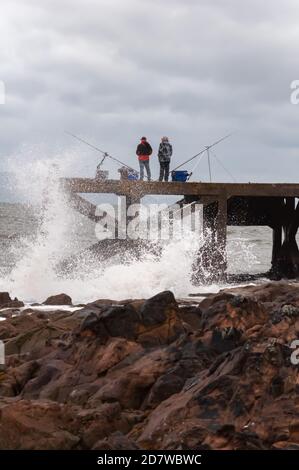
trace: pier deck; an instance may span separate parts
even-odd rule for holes
[[[75,193],[111,193],[125,195],[135,194],[139,193],[140,197],[148,195],[199,195],[203,196],[214,195],[226,195],[228,198],[233,196],[288,197],[299,197],[299,184],[290,184],[280,183],[276,184],[270,183],[217,183],[195,182],[182,183],[180,182],[167,182],[128,181],[114,180],[98,181],[94,179],[82,178],[64,178],[62,181],[68,189]]]

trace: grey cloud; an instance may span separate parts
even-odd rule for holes
[[[231,141],[220,147],[219,152],[237,177],[243,180],[268,180],[282,177],[290,181],[296,178],[292,169],[298,143],[298,131],[299,107],[289,105],[290,82],[298,77],[296,64],[298,36],[297,22],[299,6],[295,0],[278,1],[236,0],[125,0],[29,0],[22,2],[15,0],[2,0],[0,55],[1,61],[0,79],[5,81],[7,89],[7,104],[0,107],[1,131],[1,152],[0,171],[5,169],[6,157],[22,148],[23,144],[35,146],[42,143],[49,155],[58,150],[82,153],[82,162],[76,156],[76,171],[91,171],[96,157],[64,136],[64,129],[70,129],[115,153],[135,165],[135,145],[141,134],[147,134],[156,148],[161,135],[168,133],[176,146],[176,162],[191,155],[199,148],[233,129],[237,131]],[[280,154],[285,160],[283,172],[279,168]],[[219,169],[219,177],[226,178]]]

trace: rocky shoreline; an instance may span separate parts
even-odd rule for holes
[[[96,449],[100,450],[147,449],[299,449],[299,367],[291,364],[291,343],[299,337],[299,285],[281,281],[252,286],[224,290],[199,302],[193,299],[182,303],[176,300],[171,292],[163,292],[147,300],[128,300],[121,302],[110,300],[99,300],[87,305],[72,308],[71,299],[64,295],[52,297],[42,307],[26,308],[18,299],[12,300],[8,293],[0,293],[0,338],[6,345],[6,366],[0,373],[0,449]]]

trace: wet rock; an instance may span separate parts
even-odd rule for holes
[[[290,318],[294,318],[299,317],[299,307],[294,307],[296,306],[285,304],[287,305],[284,305],[280,308],[274,311],[271,316],[271,320],[273,324],[277,324],[287,317]]]
[[[230,300],[230,304],[234,307],[244,307],[248,301],[248,300],[245,296],[239,295],[235,295],[237,296],[233,296]]]
[[[110,337],[121,337],[129,339],[136,339],[138,332],[138,327],[140,323],[140,317],[134,308],[130,305],[124,306],[117,306],[105,308],[100,312],[96,312],[89,308],[87,308],[88,312],[83,321],[81,327],[81,333],[89,331],[100,337],[104,340]],[[80,312],[80,316],[85,313],[84,310]]]
[[[281,312],[282,314],[287,316],[291,318],[292,317],[298,317],[299,315],[299,308],[292,305],[284,305],[281,310]]]
[[[166,356],[157,352],[150,355],[136,355],[133,362],[125,360],[112,370],[110,374],[106,375],[99,390],[90,401],[91,406],[97,403],[119,403],[123,409],[140,409],[148,394],[152,387],[156,382],[158,378],[165,370],[166,366],[165,362]]]
[[[10,297],[10,296],[8,292],[0,292],[0,308],[3,308],[3,305],[5,305],[13,301],[12,300]]]
[[[16,299],[14,300],[9,302],[1,306],[1,308],[6,309],[13,309],[11,308],[18,309],[24,307],[24,303],[23,302]]]
[[[28,380],[26,381],[26,385],[23,386],[22,396],[26,398],[26,397],[33,398],[37,398],[43,395],[43,391],[46,385],[55,380],[59,374],[63,372],[54,364],[48,363],[42,366],[43,367],[38,366],[39,372],[34,378],[33,376]]]
[[[81,422],[84,426],[81,430],[82,445],[86,448],[92,449],[98,441],[102,440],[118,431],[126,435],[130,431],[130,427],[124,418],[122,417],[121,408],[118,403],[104,403],[106,404],[99,405],[97,409],[88,409],[80,411],[79,415]]]
[[[22,401],[0,404],[1,417],[0,422],[0,448],[6,450],[16,450],[20,449],[29,450],[41,450],[45,449],[49,450],[53,449],[68,450],[75,449],[81,439],[73,433],[75,429],[73,422],[74,411],[62,405],[59,405],[52,402],[41,401],[33,403],[32,401]]]
[[[10,318],[14,315],[18,313],[19,313],[19,311],[14,309],[10,309],[8,308],[0,312],[0,316],[3,318]]]
[[[217,304],[221,303],[224,305],[232,299],[234,298],[234,294],[222,291],[220,293],[216,294],[212,294],[200,302],[199,306],[203,312],[206,311],[214,305]]]
[[[242,332],[233,327],[229,327],[222,330],[217,328],[213,331],[211,340],[210,345],[211,349],[217,352],[217,353],[221,353],[229,351],[236,348],[240,345],[242,336]]]
[[[149,396],[147,402],[147,406],[155,406],[157,405],[171,396],[181,391],[183,387],[185,382],[184,378],[181,377],[175,373],[169,372],[159,378],[152,388]]]
[[[184,306],[179,308],[178,314],[182,321],[186,323],[190,326],[193,331],[199,330],[201,326],[202,312],[201,308],[198,306]]]
[[[146,326],[154,326],[163,323],[167,318],[167,314],[170,309],[177,309],[178,305],[172,292],[168,291],[160,293],[145,302],[142,307],[140,311],[140,315],[142,323]]]
[[[144,302],[140,309],[139,314],[141,321],[141,326],[139,332],[138,341],[145,347],[156,347],[163,344],[169,344],[177,339],[178,337],[186,332],[182,321],[180,318],[178,305],[172,293],[168,291],[165,291]]]
[[[272,447],[275,450],[299,450],[299,444],[294,442],[295,443],[283,441],[278,441],[280,442],[275,442]]]
[[[127,306],[111,307],[105,311],[101,314],[100,319],[104,324],[109,336],[114,337],[122,337],[131,340],[133,340],[137,338],[140,321],[140,317],[138,313],[131,305],[125,305]]]
[[[278,375],[278,376],[273,377],[270,387],[270,392],[273,397],[276,398],[280,396],[284,393],[284,381],[282,377]]]
[[[0,449],[84,449],[115,450],[136,449],[251,449],[294,449],[299,445],[298,404],[298,368],[291,363],[291,343],[299,335],[299,285],[283,283],[270,283],[265,285],[235,288],[213,295],[198,305],[179,304],[171,292],[163,292],[150,299],[118,302],[99,300],[73,313],[56,310],[42,313],[31,310],[30,315],[22,314],[0,323],[0,339],[4,340],[7,352],[6,369],[0,375]],[[275,324],[273,312],[278,312],[282,319]]]
[[[240,331],[246,332],[252,328],[261,325],[261,326],[265,324],[269,317],[269,316],[263,304],[259,303],[252,299],[243,297],[235,299],[234,296],[229,296],[227,303],[221,298],[213,303],[208,309],[203,312],[201,325],[203,329],[213,331],[214,328],[234,328]]]
[[[84,319],[80,327],[80,335],[85,337],[88,336],[95,336],[101,340],[102,342],[106,342],[108,340],[109,336],[104,324],[104,323],[99,317],[97,313],[93,312],[89,312],[87,316]]]
[[[118,450],[122,451],[127,450],[136,450],[140,449],[136,444],[135,442],[131,440],[126,436],[119,432],[117,432],[106,438],[97,442],[93,447],[93,450]]]
[[[57,306],[60,305],[72,305],[72,298],[65,294],[60,294],[58,295],[52,296],[48,298],[47,298],[45,302],[42,303],[45,305]]]
[[[178,304],[171,292],[163,292],[145,302],[122,305],[116,305],[108,307],[101,306],[94,308],[89,306],[79,312],[79,316],[84,318],[80,328],[80,335],[96,335],[102,342],[106,342],[110,337],[121,337],[130,340],[135,340],[148,347],[171,342],[184,332],[184,328],[179,316]]]

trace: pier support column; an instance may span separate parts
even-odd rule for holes
[[[100,218],[100,217],[96,215],[97,210],[97,206],[79,195],[74,193],[70,193],[68,194],[69,202],[70,206],[75,210],[76,210],[83,215],[87,217],[94,222],[98,222]]]
[[[270,276],[275,279],[280,279],[284,277],[291,279],[299,276],[299,252],[296,237],[299,225],[299,202],[295,210],[295,198],[291,198],[287,197],[285,203],[283,226],[284,239],[280,249],[278,246],[278,241],[276,242],[277,246],[277,250],[275,250],[275,256],[272,262],[272,268],[270,272]]]
[[[217,214],[215,222],[216,242],[216,255],[217,253],[216,265],[219,272],[219,276],[224,279],[227,268],[227,251],[226,247],[227,243],[227,199],[226,194],[218,200],[218,207]]]
[[[282,241],[282,225],[277,225],[271,230],[273,230],[272,239],[273,243],[272,250],[272,266],[276,264],[279,254],[280,249],[281,251]]]
[[[203,209],[203,237],[204,235],[203,245],[199,250],[197,258],[193,266],[194,273],[192,279],[195,284],[200,284],[204,282],[209,282],[222,280],[226,277],[227,263],[227,254],[226,250],[227,234],[227,200],[226,193],[216,198],[215,202],[205,205]]]
[[[135,193],[126,194],[126,233],[128,229],[128,226],[132,220],[136,217],[136,213],[133,213],[131,209],[130,211],[131,206],[136,205],[140,205],[141,201],[141,195],[138,193],[133,192]]]

